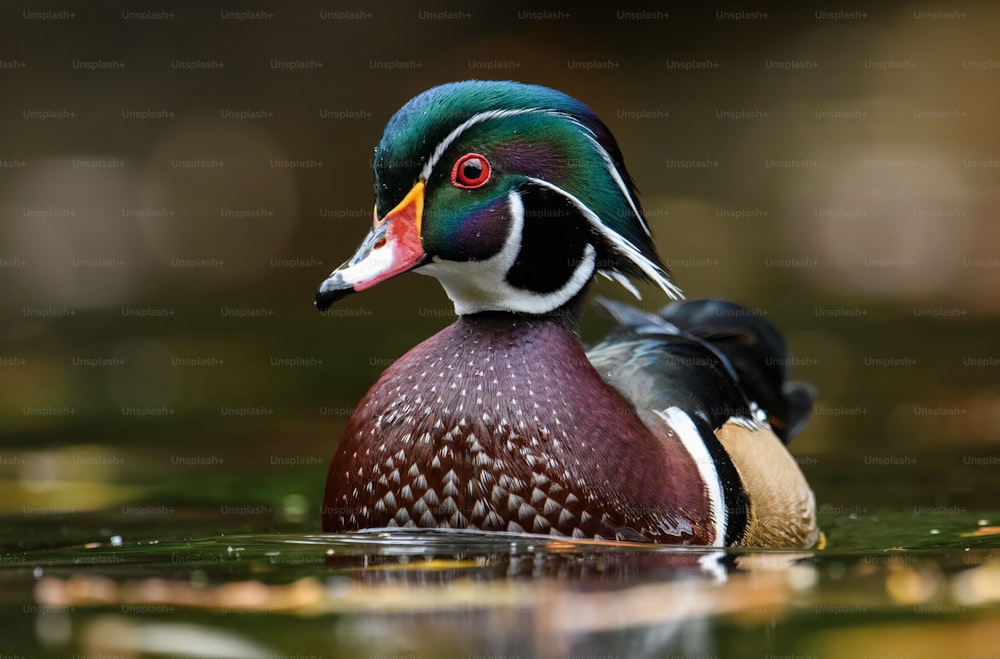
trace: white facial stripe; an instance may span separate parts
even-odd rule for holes
[[[527,109],[493,110],[475,114],[454,129],[436,146],[431,156],[422,169],[420,179],[427,182],[435,166],[448,148],[469,128],[479,123],[492,119],[546,111],[540,108],[527,108]]]
[[[512,226],[501,251],[488,260],[459,262],[439,260],[419,268],[416,272],[436,277],[454,304],[456,314],[465,315],[490,310],[518,312],[537,314],[550,312],[562,306],[581,290],[594,274],[596,263],[596,249],[591,245],[586,245],[582,260],[566,283],[558,290],[543,294],[511,286],[505,279],[507,272],[513,267],[521,247],[525,217],[523,203],[519,194],[513,189],[508,196],[512,221]]]
[[[651,236],[650,230],[632,195],[614,162],[610,155],[599,142],[593,132],[589,128],[572,117],[567,115],[566,118],[582,128],[594,147],[601,155],[607,169],[609,173],[621,191],[644,230],[647,236]]]
[[[580,291],[596,270],[596,248],[587,244],[583,259],[567,283],[559,290],[544,295],[510,286],[504,279],[519,253],[524,220],[524,208],[519,194],[512,190],[509,196],[514,224],[501,251],[493,257],[484,261],[451,262],[436,260],[416,271],[437,277],[454,303],[459,315],[488,310],[502,310],[541,313],[558,308]],[[474,115],[452,130],[436,147],[422,169],[420,179],[426,181],[448,148],[469,128],[487,120],[540,112],[567,119],[581,128],[601,156],[609,173],[618,186],[648,236],[651,232],[610,155],[600,144],[591,130],[570,115],[559,111],[540,108],[492,110]],[[684,299],[680,289],[669,280],[665,272],[614,231],[608,228],[592,210],[576,197],[555,185],[541,179],[528,179],[561,194],[571,201],[598,232],[618,251],[635,264],[672,299]],[[640,300],[642,295],[622,273],[600,271],[604,275],[614,279]],[[477,285],[477,280],[500,282],[487,291]]]
[[[634,295],[637,299],[641,299],[641,295],[631,281],[622,273],[615,271],[600,271],[600,273],[608,279],[615,281],[628,291]]]
[[[662,270],[654,263],[641,254],[638,250],[618,234],[606,226],[594,212],[575,196],[559,187],[544,180],[535,178],[529,178],[533,182],[548,188],[562,195],[571,201],[598,232],[611,243],[621,253],[634,263],[672,299],[683,299],[683,295],[679,288],[670,281]],[[633,287],[625,287],[639,298],[638,291]]]
[[[677,407],[671,407],[664,411],[655,411],[673,430],[696,465],[706,488],[715,535],[713,543],[716,547],[725,545],[727,510],[722,485],[715,463],[703,441],[701,434],[688,414]]]
[[[540,108],[527,108],[523,109],[491,110],[474,115],[452,130],[435,148],[431,156],[422,169],[420,179],[424,181],[428,180],[434,168],[447,149],[470,127],[487,120],[538,112],[542,112],[563,118],[579,127],[601,156],[607,170],[631,208],[647,236],[651,236],[650,229],[634,198],[610,155],[597,139],[592,130],[569,114],[555,110],[548,110]]]

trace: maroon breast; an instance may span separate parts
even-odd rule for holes
[[[575,333],[556,318],[526,319],[498,313],[464,317],[411,350],[386,370],[356,408],[330,466],[323,509],[324,530],[332,532],[391,526],[463,528],[553,534],[573,537],[703,543],[713,538],[709,507],[696,465],[678,441],[665,432],[653,433],[640,420],[630,405],[604,382],[588,360]]]

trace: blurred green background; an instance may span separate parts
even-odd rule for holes
[[[0,511],[16,517],[128,508],[126,502],[197,502],[219,498],[248,506],[222,525],[226,529],[264,511],[316,529],[326,463],[355,403],[390,361],[452,320],[451,305],[434,280],[410,274],[346,300],[323,317],[312,306],[312,294],[329,271],[351,255],[370,224],[372,151],[388,118],[409,98],[436,83],[471,78],[505,78],[554,86],[592,105],[618,137],[664,258],[687,297],[726,297],[758,309],[785,332],[794,354],[793,375],[816,383],[821,396],[815,418],[792,446],[829,515],[893,499],[893,481],[919,478],[928,484],[921,505],[967,505],[1000,467],[1000,347],[1000,197],[1000,56],[995,33],[1000,7],[986,2],[927,12],[923,4],[887,3],[847,12],[763,3],[753,11],[689,7],[547,10],[478,5],[463,9],[375,6],[355,10],[320,4],[245,3],[232,10],[190,2],[146,7],[81,2],[59,10],[7,6],[0,14]],[[610,322],[591,310],[582,327],[584,340],[597,340]],[[602,280],[596,292],[626,300],[627,293]],[[642,304],[654,309],[667,301],[647,286]]]

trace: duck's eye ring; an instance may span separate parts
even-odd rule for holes
[[[452,168],[451,181],[454,186],[464,189],[473,189],[481,187],[487,183],[491,176],[492,168],[488,160],[482,155],[475,153],[468,153],[457,160]]]

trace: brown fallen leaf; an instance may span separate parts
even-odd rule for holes
[[[985,526],[979,528],[972,532],[964,533],[960,534],[961,537],[974,537],[987,536],[1000,535],[1000,526]]]

